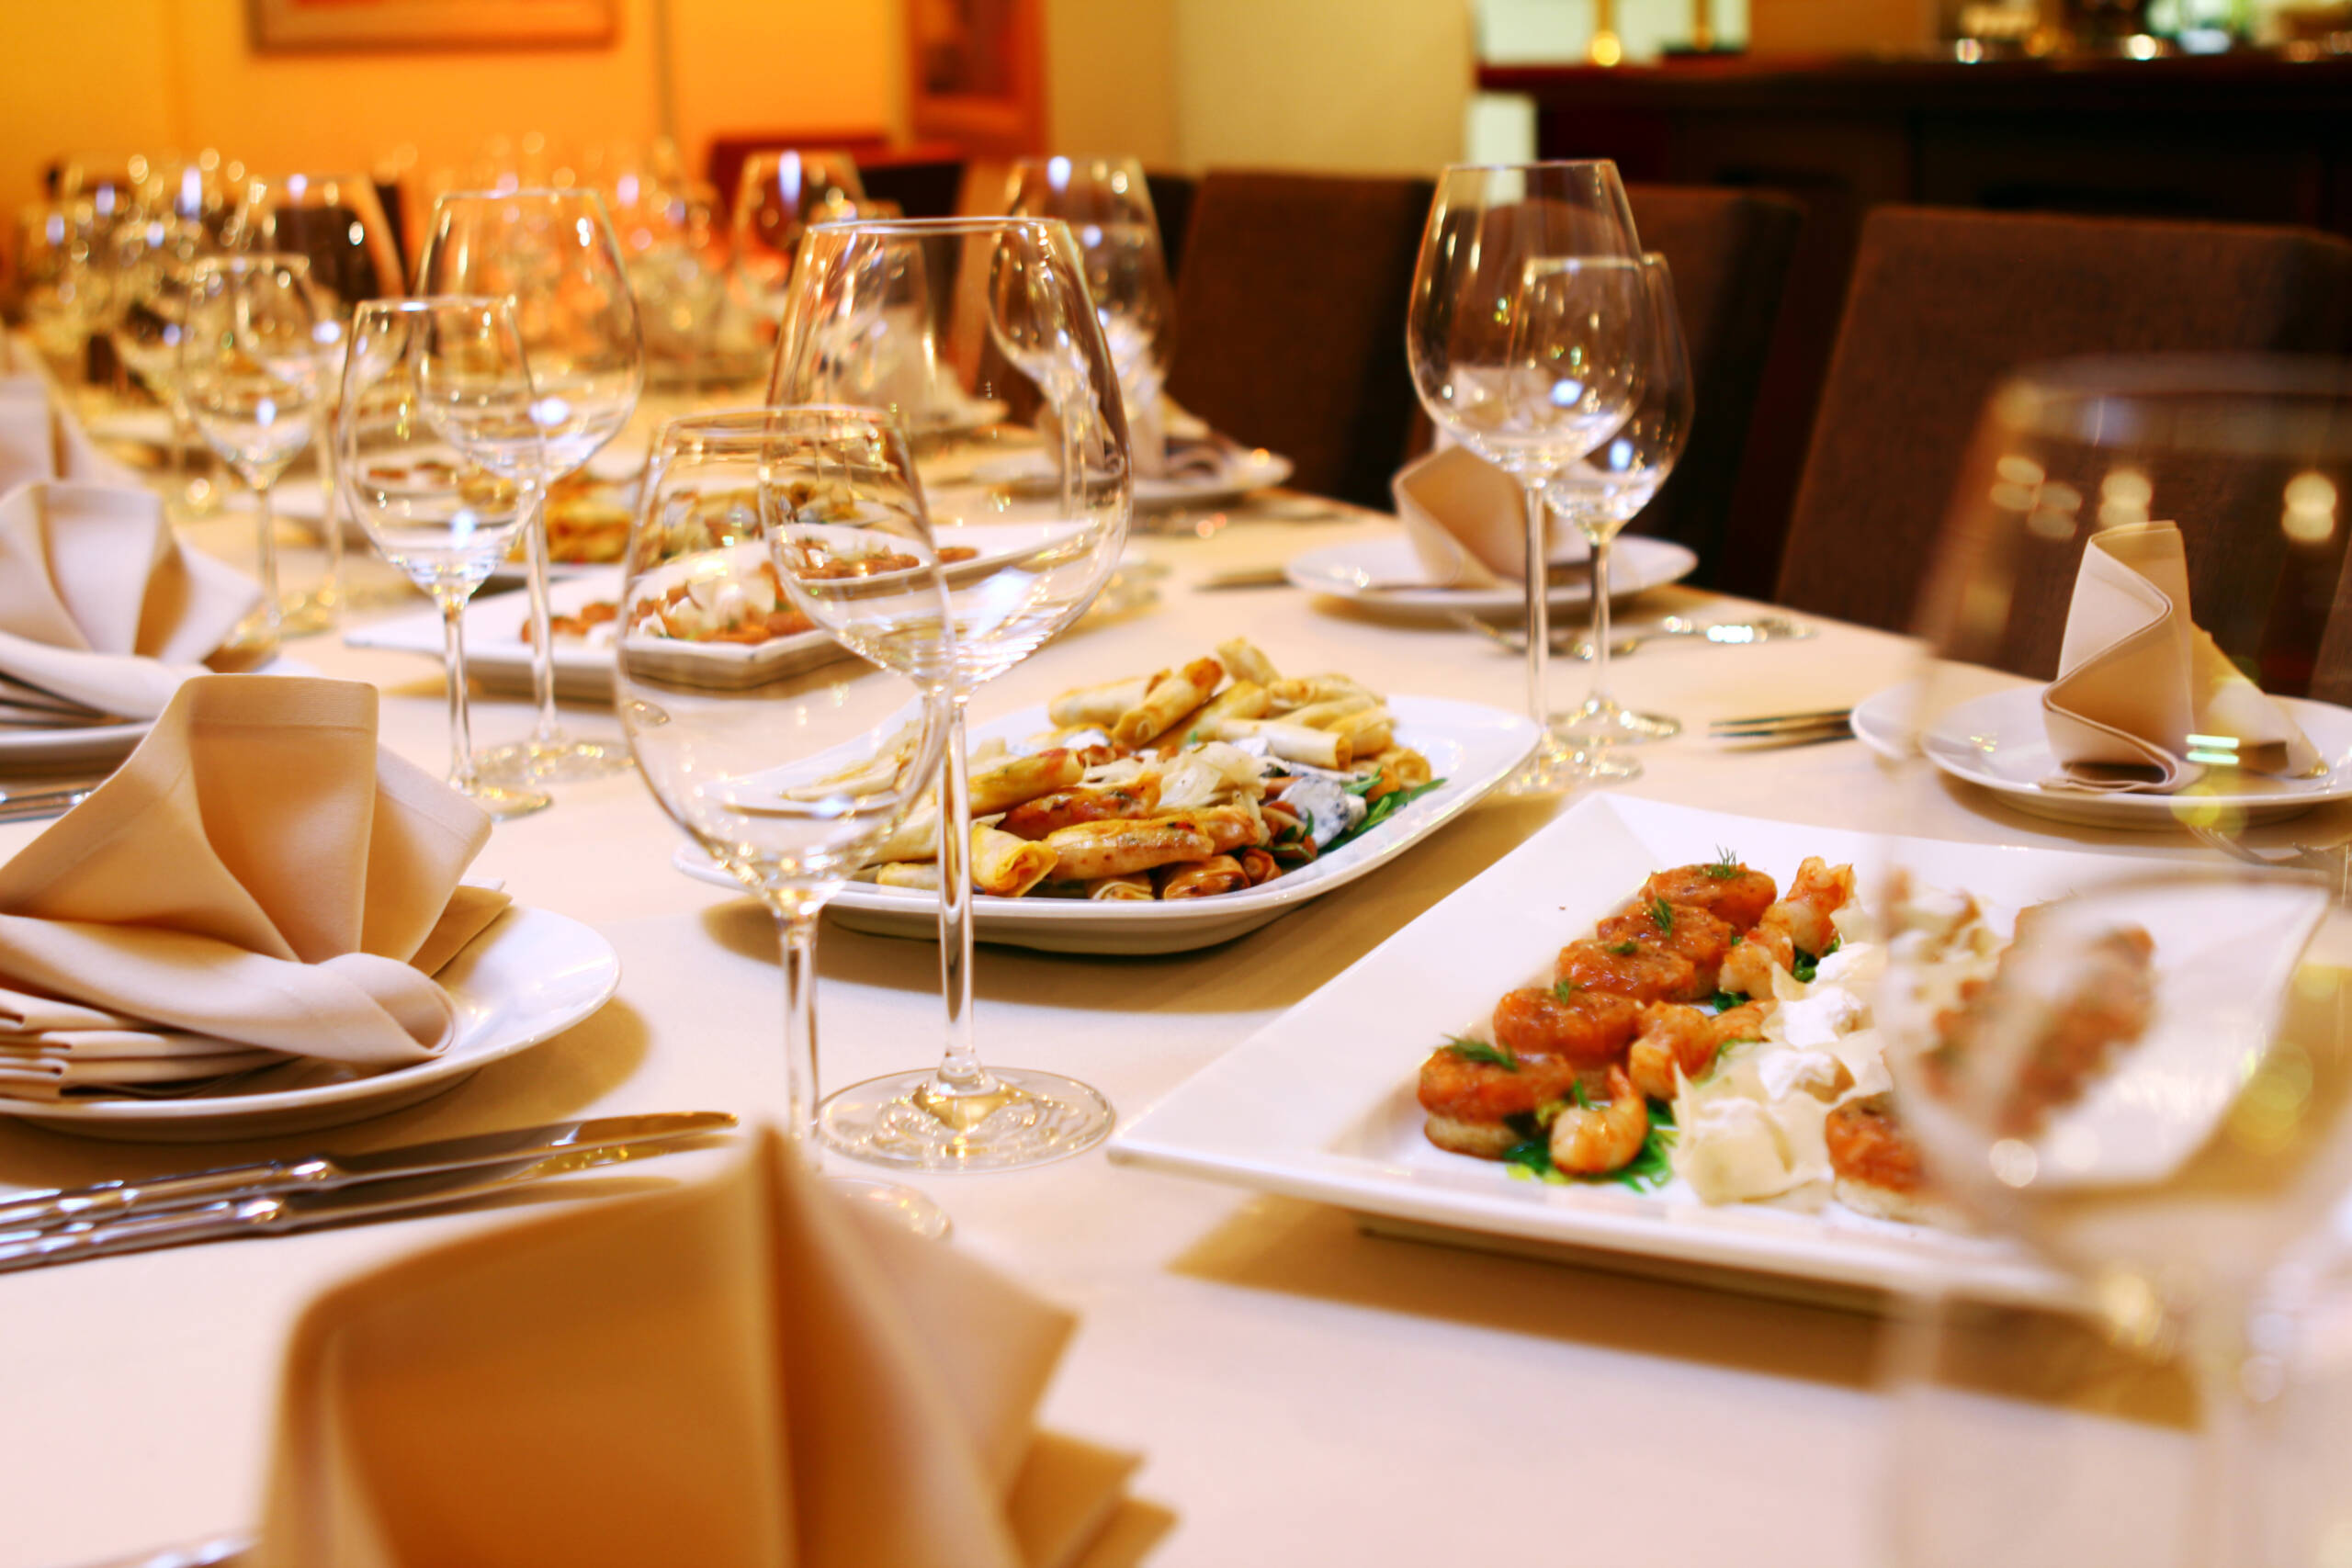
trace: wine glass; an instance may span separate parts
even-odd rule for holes
[[[2345,695],[2348,627],[2330,624],[2346,556],[2339,501],[2352,482],[2352,375],[2327,364],[2183,358],[2078,362],[2018,371],[1989,399],[1936,547],[1919,619],[1928,651],[1914,710],[1923,757],[1901,770],[1916,813],[1951,814],[1950,768],[2008,782],[1999,798],[2031,811],[2173,833],[2209,854],[2070,858],[2042,870],[2036,856],[1899,840],[1890,847],[1890,969],[1875,1011],[1894,1075],[1894,1111],[1941,1200],[2074,1280],[2112,1355],[2095,1379],[2073,1359],[2041,1369],[2073,1407],[2168,1374],[2194,1385],[2171,1404],[2199,1451],[2164,1478],[2076,1487],[2068,1477],[2154,1463],[2113,1427],[1984,1382],[1985,1348],[2003,1331],[1970,1303],[1939,1303],[1904,1363],[1894,1515],[1906,1562],[2075,1561],[2113,1528],[2098,1498],[2138,1495],[2189,1563],[2283,1562],[2271,1480],[2288,1468],[2271,1430],[2288,1371],[2268,1347],[2269,1300],[2290,1266],[2334,1247],[2330,1220],[2352,1183],[2352,992],[2335,957],[2348,933],[2341,852],[2271,864],[2260,820],[2340,788],[2352,766],[2352,714],[2314,697]],[[1979,898],[1998,954],[1972,958],[1953,933],[1968,894]],[[2154,1505],[2188,1494],[2185,1517]]]
[[[616,656],[616,705],[642,777],[676,824],[766,906],[776,919],[785,982],[786,1130],[813,1164],[817,1075],[815,946],[821,908],[933,784],[950,720],[946,682],[844,655],[765,659],[755,684],[713,691],[696,663],[717,650],[695,646],[716,615],[785,637],[806,631],[779,588],[778,563],[802,516],[855,519],[827,529],[871,541],[892,558],[890,592],[870,600],[838,597],[833,629],[854,650],[891,637],[886,616],[911,614],[938,648],[946,621],[945,595],[902,432],[868,410],[808,409],[688,417],[668,423],[657,441],[628,545]],[[943,1234],[946,1218],[921,1194],[888,1183],[842,1183],[927,1235]]]
[[[463,609],[478,587],[506,556],[531,513],[539,465],[526,462],[499,473],[472,457],[456,433],[487,423],[533,438],[526,410],[533,389],[511,300],[480,297],[428,297],[413,299],[365,301],[354,314],[333,424],[344,502],[382,555],[435,600],[444,621],[450,736],[449,784],[503,820],[548,807],[546,794],[492,784],[478,775],[470,741],[463,634]]]
[[[1634,226],[1612,163],[1581,162],[1446,169],[1439,181],[1423,237],[1408,308],[1408,355],[1417,391],[1430,418],[1449,435],[1520,481],[1525,496],[1528,685],[1531,717],[1547,727],[1548,606],[1545,488],[1555,473],[1600,446],[1639,402],[1649,327]],[[1556,793],[1580,780],[1631,777],[1638,765],[1600,745],[1568,746],[1548,728],[1538,754],[1505,788],[1521,795]]]
[[[269,253],[248,253],[201,259],[193,269],[180,364],[182,391],[199,433],[254,494],[262,604],[250,632],[241,631],[235,641],[266,647],[277,641],[281,616],[271,490],[294,457],[311,440],[322,394],[316,341],[320,314],[307,284],[305,258]]]
[[[644,364],[637,308],[602,199],[594,191],[525,189],[494,193],[453,193],[438,198],[417,272],[419,291],[513,297],[536,392],[528,410],[539,441],[514,449],[537,454],[545,466],[533,488],[537,515],[526,530],[537,725],[529,742],[493,750],[481,761],[494,776],[562,782],[605,775],[629,766],[625,747],[567,737],[557,716],[547,592],[548,554],[543,502],[548,487],[577,469],[626,426],[642,389]]]
[[[802,235],[812,223],[854,216],[865,195],[854,164],[846,153],[778,150],[752,153],[744,164],[734,204],[732,227],[734,290],[741,306],[769,324],[780,319],[787,303],[789,282]]]
[[[343,381],[343,355],[353,312],[360,302],[402,294],[401,260],[372,181],[358,175],[297,172],[250,178],[232,222],[237,246],[306,256],[312,290],[322,310],[318,347],[330,418]],[[338,510],[334,443],[322,442],[317,449],[324,511],[320,524],[326,570],[321,583],[294,598],[286,610],[286,628],[296,635],[331,629],[340,614],[344,536]]]
[[[912,434],[927,515],[951,574],[952,650],[915,634],[859,650],[906,671],[926,671],[938,660],[954,701],[940,826],[941,945],[948,1038],[941,1066],[875,1079],[837,1092],[822,1108],[822,1132],[831,1145],[862,1158],[928,1168],[1003,1168],[1035,1164],[1091,1146],[1109,1132],[1114,1114],[1097,1091],[1057,1074],[983,1066],[974,1045],[971,1014],[971,890],[965,708],[975,692],[1076,620],[1114,570],[1133,504],[1127,431],[1115,373],[1084,282],[1082,257],[1060,220],[986,218],[846,222],[810,229],[804,239],[768,392],[771,404],[847,403],[887,411]],[[835,605],[787,574],[787,587],[814,620],[846,637]]]
[[[1159,406],[1172,348],[1174,298],[1146,176],[1136,158],[1022,157],[1013,163],[1006,192],[1007,211],[1016,216],[1057,218],[1067,221],[1083,254],[1087,280],[1117,371],[1128,415],[1138,473],[1148,476],[1165,471],[1165,444]]]
[[[1672,737],[1681,729],[1678,719],[1625,709],[1609,694],[1611,549],[1615,535],[1645,507],[1667,481],[1688,439],[1694,406],[1691,376],[1671,276],[1665,256],[1651,253],[1641,257],[1640,273],[1652,319],[1638,400],[1623,423],[1588,457],[1557,471],[1545,488],[1551,509],[1577,527],[1590,547],[1593,659],[1589,694],[1579,707],[1553,721],[1554,730],[1578,741],[1646,741]],[[1579,270],[1592,264],[1574,259],[1557,264],[1560,271]],[[1610,761],[1632,761],[1611,752]]]
[[[117,355],[171,417],[171,492],[184,502],[188,497],[187,457],[195,437],[193,421],[180,380],[180,349],[187,327],[194,265],[209,250],[209,243],[200,225],[166,215],[149,218],[141,254],[125,280],[125,307],[112,333]]]

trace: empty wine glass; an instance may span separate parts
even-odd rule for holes
[[[454,433],[484,423],[527,432],[531,383],[510,300],[427,296],[419,299],[363,302],[354,316],[334,425],[343,501],[380,553],[433,598],[443,615],[450,735],[449,784],[503,819],[548,807],[546,794],[492,784],[478,775],[470,742],[462,615],[469,599],[508,553],[531,513],[538,465],[520,462],[502,474],[475,458]]]
[[[1558,471],[1593,451],[1622,424],[1639,400],[1649,325],[1634,225],[1613,164],[1586,162],[1446,169],[1439,181],[1422,241],[1408,309],[1408,352],[1417,392],[1430,417],[1452,437],[1519,480],[1524,493],[1527,547],[1525,569],[1529,708],[1538,725],[1548,725],[1548,597],[1545,487]],[[1598,745],[1571,747],[1548,729],[1540,751],[1506,787],[1516,794],[1553,794],[1580,780],[1632,776],[1638,765]]]
[[[277,643],[281,618],[271,489],[295,456],[312,439],[322,395],[316,338],[320,314],[307,285],[305,258],[263,253],[205,258],[193,268],[180,365],[182,390],[199,434],[241,477],[254,495],[262,602],[254,624],[233,640],[258,649]]]
[[[846,153],[779,150],[753,153],[745,161],[736,196],[732,226],[734,288],[740,303],[756,318],[771,325],[780,319],[787,303],[789,281],[803,232],[813,223],[854,216],[865,195],[854,164]]]
[[[2352,378],[2330,364],[2179,358],[2028,367],[1988,399],[1930,563],[1919,624],[1927,649],[1913,705],[1921,755],[1900,771],[1913,813],[1950,815],[1960,776],[1967,807],[2180,833],[2210,856],[2056,857],[1898,840],[1891,846],[1890,968],[1876,1008],[1895,1089],[1877,1136],[1908,1142],[1935,1197],[2071,1279],[2105,1348],[2104,1365],[2051,1360],[2022,1392],[1984,1375],[2005,1326],[1966,1303],[1943,1303],[1905,1367],[1894,1511],[1906,1563],[2080,1562],[2115,1539],[2114,1499],[2136,1497],[2158,1545],[2132,1560],[2256,1568],[2290,1561],[2275,1479],[2290,1468],[2270,1428],[2293,1370],[2277,1355],[2267,1303],[2289,1267],[2337,1252],[2333,1223],[2352,1179],[2352,993],[2338,957],[2352,926],[2342,904],[2342,857],[2269,849],[2259,823],[2341,795],[2352,774],[2351,631],[2330,621],[2346,554],[2339,500],[2352,485]],[[2111,1418],[2112,1391],[2170,1379],[2168,1426],[2198,1445],[2175,1463]],[[1953,935],[1980,908],[1990,953]]]
[[[1148,477],[1165,471],[1165,442],[1159,408],[1172,346],[1174,300],[1148,186],[1138,159],[1056,156],[1018,158],[1012,165],[1006,192],[1007,210],[1016,216],[1058,218],[1068,223],[1083,254],[1088,285],[1117,371],[1129,420],[1138,473]]]
[[[195,436],[193,422],[180,381],[180,348],[187,326],[193,266],[210,248],[201,224],[165,213],[148,216],[137,262],[125,276],[125,308],[112,331],[116,354],[170,417],[172,496],[185,503],[188,496],[187,457]]]
[[[641,774],[673,820],[768,908],[777,923],[785,984],[785,1122],[811,1162],[818,1073],[815,953],[820,909],[933,783],[949,724],[948,685],[935,667],[922,674],[846,655],[836,646],[758,649],[750,666],[730,658],[741,648],[695,640],[713,631],[808,639],[779,582],[779,562],[804,516],[854,520],[828,529],[871,542],[890,556],[888,593],[870,599],[839,596],[828,627],[859,653],[894,637],[888,616],[912,615],[931,648],[944,648],[946,600],[902,433],[865,410],[805,409],[673,420],[658,438],[633,527],[618,624],[616,702]],[[929,1235],[944,1232],[945,1217],[919,1192],[862,1180],[842,1185]],[[722,666],[737,679],[713,691],[708,671]]]
[[[1133,481],[1119,386],[1069,229],[1057,220],[992,218],[843,222],[810,230],[804,240],[769,389],[771,404],[847,403],[884,410],[913,434],[923,502],[943,558],[951,562],[952,651],[920,634],[921,616],[900,614],[903,636],[859,650],[903,670],[922,671],[943,655],[955,705],[939,826],[943,985],[947,1009],[946,1055],[937,1070],[897,1074],[840,1091],[825,1103],[821,1126],[830,1144],[860,1157],[929,1168],[1001,1168],[1035,1164],[1086,1148],[1108,1134],[1114,1115],[1099,1092],[1057,1074],[983,1066],[971,1031],[970,821],[964,715],[972,694],[1076,620],[1114,570],[1130,514]],[[805,609],[843,637],[834,601],[808,589]],[[888,584],[860,587],[850,602],[863,606]]]
[[[548,557],[543,503],[547,488],[580,468],[626,426],[643,386],[644,360],[636,304],[601,197],[592,191],[519,189],[496,193],[453,193],[438,198],[418,268],[419,291],[513,297],[536,391],[528,409],[537,439],[511,450],[537,454],[546,466],[533,490],[538,513],[526,530],[537,725],[530,741],[490,752],[481,761],[493,776],[558,782],[602,776],[629,766],[625,747],[567,737],[557,715],[547,592]]]
[[[1640,258],[1641,278],[1653,321],[1642,367],[1642,391],[1630,415],[1599,448],[1555,474],[1545,488],[1551,508],[1577,526],[1590,548],[1593,660],[1589,693],[1580,706],[1553,719],[1553,730],[1577,741],[1644,741],[1668,738],[1680,732],[1678,719],[1625,709],[1609,694],[1611,553],[1614,536],[1645,507],[1667,481],[1687,441],[1694,407],[1690,371],[1670,272],[1664,256],[1652,253]],[[1556,264],[1562,271],[1579,270],[1591,264],[1574,260]],[[1611,762],[1631,761],[1610,753]]]

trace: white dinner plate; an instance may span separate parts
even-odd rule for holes
[[[446,1053],[431,1061],[374,1075],[281,1091],[173,1099],[77,1099],[51,1102],[0,1098],[0,1113],[73,1133],[120,1141],[191,1142],[271,1136],[337,1126],[404,1108],[452,1089],[485,1065],[540,1043],[587,1018],[614,996],[621,969],[613,946],[592,928],[564,916],[518,906],[507,909],[436,976],[458,1010],[458,1034]]]
[[[128,756],[151,729],[153,720],[141,719],[109,725],[45,730],[0,729],[0,774],[51,774],[110,766]],[[311,676],[319,673],[311,665],[280,656],[257,672],[274,675]]]
[[[1946,773],[1994,793],[2004,804],[2037,817],[2109,828],[2161,829],[2177,821],[2263,823],[2289,818],[2328,802],[2352,798],[2352,710],[2308,700],[2281,698],[2281,705],[2313,743],[2329,770],[2310,780],[2279,778],[2232,769],[2212,768],[2198,784],[2175,794],[2099,794],[2042,789],[2039,782],[2058,769],[2044,728],[2040,685],[2026,685],[1983,696],[1951,708],[1927,726],[1919,744],[1924,754]]]
[[[1855,738],[1874,753],[1891,761],[1904,762],[1918,756],[1915,709],[1918,699],[1919,682],[1914,680],[1885,688],[1853,705],[1849,722]]]
[[[1134,505],[1139,510],[1157,510],[1185,506],[1213,506],[1235,501],[1249,493],[1283,484],[1294,472],[1294,464],[1286,457],[1265,449],[1237,449],[1216,473],[1159,477],[1136,477],[1134,485]]]
[[[1364,607],[1422,617],[1453,614],[1506,615],[1523,609],[1524,592],[1520,584],[1505,583],[1491,589],[1443,588],[1424,585],[1422,569],[1408,542],[1400,536],[1356,540],[1317,548],[1293,558],[1283,569],[1290,582],[1309,592],[1344,599]],[[1634,536],[1617,539],[1611,559],[1611,603],[1687,577],[1698,565],[1695,553],[1674,542]],[[1590,596],[1589,581],[1579,571],[1550,590],[1547,602],[1555,610],[1586,605]],[[1582,549],[1555,558],[1555,561],[1583,559]]]
[[[1858,864],[1867,890],[1883,856],[1895,852],[1922,881],[2016,907],[2144,872],[2147,859],[1922,840],[1884,840],[1600,794],[1589,797],[1284,1015],[1173,1091],[1113,1138],[1110,1157],[1349,1208],[1406,1231],[1679,1276],[1771,1294],[1817,1295],[1852,1303],[1942,1280],[1993,1299],[2050,1303],[2066,1300],[2065,1284],[2012,1247],[1992,1239],[1863,1216],[1830,1201],[1815,1213],[1756,1204],[1706,1205],[1678,1180],[1650,1194],[1607,1183],[1556,1185],[1510,1179],[1500,1164],[1446,1152],[1428,1143],[1415,1093],[1419,1069],[1432,1047],[1491,1010],[1500,994],[1548,968],[1559,946],[1586,933],[1657,869],[1713,860],[1726,848],[1785,883],[1807,854]]]
[[[1476,704],[1430,697],[1390,696],[1397,741],[1423,752],[1443,785],[1407,806],[1384,824],[1341,848],[1254,888],[1198,898],[1163,902],[974,896],[976,939],[1046,951],[1127,955],[1185,952],[1237,938],[1389,862],[1452,820],[1514,772],[1534,748],[1535,729],[1525,716]],[[828,913],[852,931],[929,940],[936,937],[937,900],[933,893],[852,883],[827,905]],[[975,737],[1018,739],[1053,728],[1045,709],[1038,706],[975,727]],[[674,856],[678,869],[699,880],[740,892],[741,884],[690,844]]]

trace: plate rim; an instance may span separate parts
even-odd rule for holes
[[[451,959],[451,963],[526,919],[562,930],[600,948],[605,976],[594,1000],[561,1017],[552,1014],[514,1040],[463,1056],[447,1054],[405,1067],[336,1083],[260,1095],[157,1100],[99,1100],[44,1101],[0,1096],[0,1114],[60,1124],[114,1125],[236,1121],[336,1106],[458,1077],[543,1043],[600,1011],[616,995],[621,976],[619,955],[607,937],[582,920],[541,907],[513,903]]]
[[[1408,546],[1401,536],[1383,536],[1325,544],[1294,556],[1283,563],[1283,575],[1293,587],[1363,607],[1424,614],[1514,610],[1523,604],[1523,589],[1507,583],[1491,589],[1458,589],[1426,585],[1368,592],[1309,576],[1311,563],[1367,547]],[[1671,562],[1672,571],[1611,590],[1612,605],[1648,591],[1680,581],[1698,569],[1698,555],[1678,541],[1630,534],[1614,541],[1619,557],[1653,558],[1661,571]],[[1546,603],[1555,607],[1577,608],[1589,603],[1589,584],[1578,580],[1550,589]]]

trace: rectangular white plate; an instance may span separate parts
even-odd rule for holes
[[[1832,1202],[1816,1214],[1756,1205],[1707,1206],[1677,1182],[1648,1195],[1611,1184],[1551,1185],[1509,1179],[1500,1164],[1444,1152],[1427,1143],[1415,1091],[1419,1066],[1442,1038],[1480,1017],[1662,868],[1713,860],[1724,846],[1785,884],[1806,854],[1856,864],[1868,889],[1873,868],[1894,848],[1922,880],[2015,907],[2120,877],[2142,865],[2132,858],[1917,840],[1891,840],[1609,795],[1589,797],[1289,1012],[1182,1086],[1114,1137],[1110,1157],[1350,1208],[1409,1232],[1472,1232],[1508,1250],[1568,1250],[1584,1258],[1682,1276],[1702,1269],[1733,1288],[1850,1300],[1944,1281],[1991,1299],[2051,1303],[2068,1299],[2064,1282],[2004,1243],[1861,1216]]]
[[[1167,953],[1209,946],[1252,931],[1304,903],[1378,868],[1453,819],[1513,773],[1532,750],[1536,734],[1529,718],[1481,705],[1429,697],[1388,697],[1398,741],[1424,753],[1443,786],[1408,805],[1383,825],[1329,854],[1251,889],[1198,898],[1159,902],[977,896],[973,899],[977,940],[1048,951],[1116,954]],[[826,906],[830,913],[849,930],[928,940],[936,938],[937,897],[924,892],[852,883]],[[973,727],[975,738],[1017,740],[1054,728],[1044,708],[1034,707]],[[732,889],[741,886],[691,844],[675,855],[676,867],[693,877]]]

